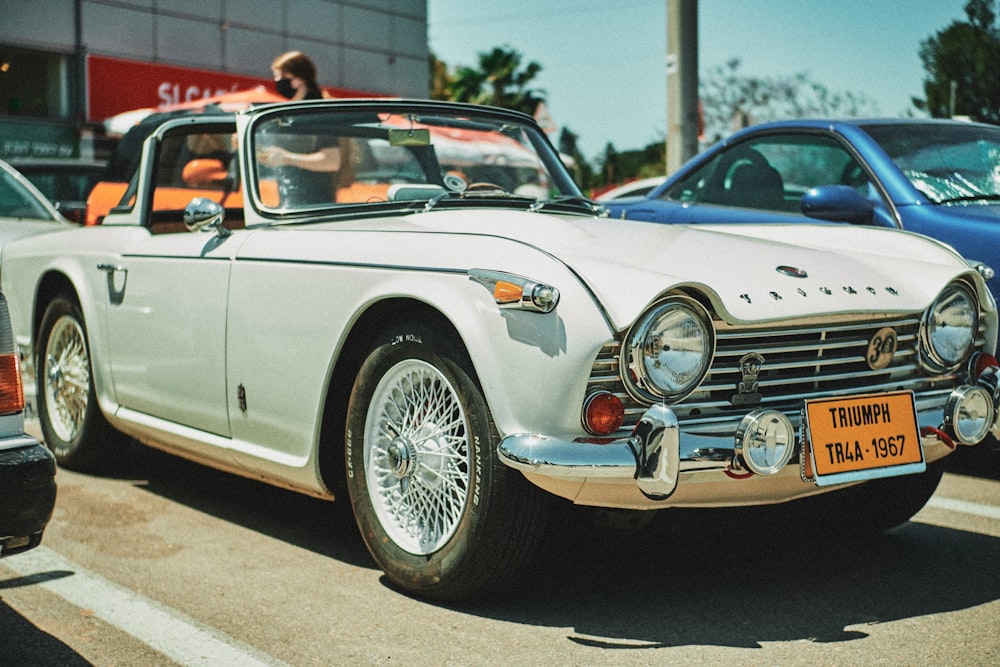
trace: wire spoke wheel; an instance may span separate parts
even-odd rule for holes
[[[81,471],[96,470],[106,462],[114,459],[113,453],[124,441],[123,436],[112,428],[105,419],[99,407],[92,372],[90,352],[84,319],[77,301],[69,296],[61,295],[53,299],[46,308],[40,326],[35,362],[39,420],[45,443],[52,450],[59,466]]]
[[[55,322],[47,341],[41,378],[45,395],[46,416],[50,425],[60,439],[66,442],[74,440],[84,427],[89,396],[90,376],[90,365],[84,333],[78,321],[72,317],[64,315]]]
[[[547,502],[518,472],[501,464],[495,452],[500,437],[470,362],[462,350],[438,328],[421,323],[400,323],[380,332],[358,370],[348,403],[344,437],[346,485],[359,531],[374,560],[396,586],[415,595],[436,600],[470,599],[496,586],[526,565],[546,526]]]
[[[402,549],[414,555],[427,555],[435,552],[450,540],[456,531],[468,501],[470,485],[469,437],[466,417],[457,391],[443,374],[431,364],[418,359],[407,359],[390,368],[376,386],[365,425],[364,468],[369,494],[375,514],[389,536]]]

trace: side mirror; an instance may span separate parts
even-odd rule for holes
[[[229,235],[229,230],[222,226],[225,215],[225,209],[219,204],[207,198],[200,197],[194,199],[186,206],[183,216],[183,220],[188,231],[215,231],[219,236],[224,237]]]
[[[860,195],[854,188],[846,185],[825,185],[811,188],[801,197],[801,210],[804,215],[818,219],[837,222],[846,222],[854,224],[874,224],[874,203]]]
[[[182,180],[187,187],[195,188],[221,184],[225,183],[229,178],[228,172],[222,161],[217,159],[200,158],[189,161],[184,167],[182,173]]]

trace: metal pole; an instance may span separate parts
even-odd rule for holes
[[[697,0],[667,0],[667,135],[666,149],[668,174],[672,173],[698,152],[698,47]]]

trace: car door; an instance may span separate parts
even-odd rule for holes
[[[225,359],[226,303],[231,262],[227,243],[215,243],[214,237],[203,234],[176,233],[150,236],[131,247],[118,264],[99,266],[109,274],[107,329],[112,375],[118,404],[125,408],[218,435],[229,436],[229,427],[225,388]]]
[[[125,409],[223,437],[230,434],[225,380],[226,346],[226,308],[232,262],[241,234],[227,236],[188,231],[183,222],[183,206],[194,197],[207,194],[221,200],[227,192],[214,192],[203,183],[192,183],[182,176],[185,165],[195,159],[185,152],[192,142],[182,134],[163,138],[153,179],[154,188],[146,218],[147,234],[139,235],[122,254],[119,262],[100,266],[108,275],[107,329],[113,382],[118,404]]]

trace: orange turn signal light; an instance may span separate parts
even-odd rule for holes
[[[493,292],[494,299],[498,304],[515,303],[521,301],[523,294],[521,286],[510,282],[500,280],[496,282]]]
[[[19,359],[16,354],[1,354],[0,359],[0,414],[5,415],[23,412],[25,404]]]

